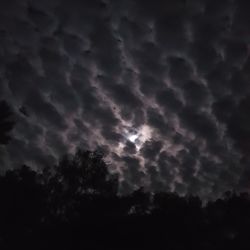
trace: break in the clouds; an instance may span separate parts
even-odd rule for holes
[[[26,163],[36,168],[55,163],[58,156],[73,151],[78,147],[103,150],[112,170],[120,173],[120,191],[125,193],[141,186],[157,191],[175,191],[181,194],[191,193],[207,197],[215,197],[228,189],[249,190],[250,170],[249,166],[250,132],[250,119],[249,115],[250,101],[249,15],[250,3],[246,0],[222,0],[218,1],[194,0],[146,1],[134,0],[102,1],[98,0],[82,1],[27,1],[9,0],[0,2],[0,75],[1,79],[0,97],[7,100],[15,107],[17,120],[11,143],[5,148],[1,148],[3,157],[2,166],[11,167]]]

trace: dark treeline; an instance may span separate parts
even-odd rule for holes
[[[250,199],[248,194],[237,194],[228,192],[220,199],[213,202],[209,202],[203,207],[200,198],[193,196],[181,197],[174,193],[149,193],[140,188],[129,195],[123,196],[118,196],[118,181],[117,176],[110,174],[101,153],[78,150],[75,155],[63,157],[56,166],[44,169],[40,172],[36,172],[27,166],[23,166],[18,169],[7,171],[0,179],[0,249],[121,249],[225,249],[249,249],[250,245],[249,231],[250,227]],[[10,132],[7,128],[3,135]]]

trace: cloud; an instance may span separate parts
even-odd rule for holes
[[[120,186],[121,192],[128,192],[141,185],[146,185],[147,189],[176,191],[182,194],[191,193],[213,198],[223,193],[226,189],[249,190],[249,122],[248,115],[250,95],[249,80],[249,28],[248,1],[234,1],[228,0],[216,1],[149,1],[134,0],[130,1],[73,1],[55,0],[57,1],[0,1],[0,30],[1,34],[0,49],[0,88],[1,98],[7,99],[14,108],[19,121],[14,130],[14,139],[5,149],[5,162],[10,166],[29,162],[35,169],[55,161],[58,156],[66,152],[71,152],[78,146],[91,149],[99,148],[103,149],[108,160],[112,162],[112,170],[120,173],[121,182]],[[128,139],[128,130],[144,135],[141,145]],[[141,132],[146,125],[151,132]],[[25,109],[27,115],[20,111],[21,106]]]
[[[146,141],[140,151],[143,157],[144,158],[152,162],[154,161],[161,150],[162,146],[162,142],[160,141]]]
[[[52,128],[56,129],[63,130],[67,128],[66,122],[65,121],[55,106],[39,93],[34,90],[35,91],[30,92],[28,96],[26,98],[24,103],[28,110],[32,111],[32,115],[36,117],[36,119],[40,120],[45,123],[43,124],[46,126],[52,126]]]

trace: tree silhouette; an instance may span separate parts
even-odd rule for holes
[[[0,102],[0,144],[6,144],[9,142],[10,138],[10,132],[12,129],[14,125],[14,122],[11,117],[12,117],[12,112],[10,107],[7,103],[6,101],[2,100]]]
[[[106,164],[103,159],[103,155],[95,150],[94,152],[88,151],[83,151],[79,149],[71,159],[67,156],[64,157],[56,168],[57,174],[57,178],[59,178],[64,185],[64,189],[65,189],[73,194],[88,194],[86,193],[108,195],[117,193],[117,181],[115,177],[109,174]]]
[[[10,170],[0,177],[0,249],[16,249],[21,247],[27,249],[56,249],[67,249],[71,248],[94,249],[183,249],[249,249],[250,243],[249,237],[250,217],[250,199],[248,194],[238,194],[234,192],[228,192],[219,199],[202,205],[201,200],[195,196],[180,197],[175,193],[150,193],[141,188],[126,196],[117,196],[118,184],[117,176],[111,175],[101,153],[79,150],[73,155],[63,157],[56,166],[47,168],[40,172],[37,172],[24,165],[19,169]]]
[[[84,151],[79,149],[73,156],[66,155],[59,161],[58,165],[51,169],[44,169],[42,176],[42,181],[45,185],[49,196],[48,198],[51,215],[59,217],[64,220],[69,220],[73,218],[78,218],[84,216],[90,216],[90,214],[97,214],[97,211],[101,208],[103,211],[111,209],[109,205],[112,199],[114,200],[116,196],[118,187],[118,179],[116,175],[110,174],[108,170],[102,154],[96,151],[93,152],[89,151]],[[104,200],[110,200],[110,202],[99,206],[97,204]]]

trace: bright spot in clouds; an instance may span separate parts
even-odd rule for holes
[[[130,134],[132,135],[128,135],[128,140],[129,140],[134,143],[139,136],[138,134]]]
[[[127,130],[125,130],[125,138],[131,142],[134,143],[138,151],[146,141],[151,139],[151,132],[152,132],[149,126],[145,125],[142,125],[141,127],[136,130],[132,130],[132,132],[130,132]]]
[[[125,148],[128,141],[134,144],[136,148],[136,151],[139,152],[145,142],[151,140],[152,134],[152,130],[149,126],[145,124],[137,128],[135,128],[130,124],[125,124],[122,130],[123,138],[123,140],[119,142],[119,144],[117,148],[115,148],[115,152],[119,155],[123,155],[124,153]]]

